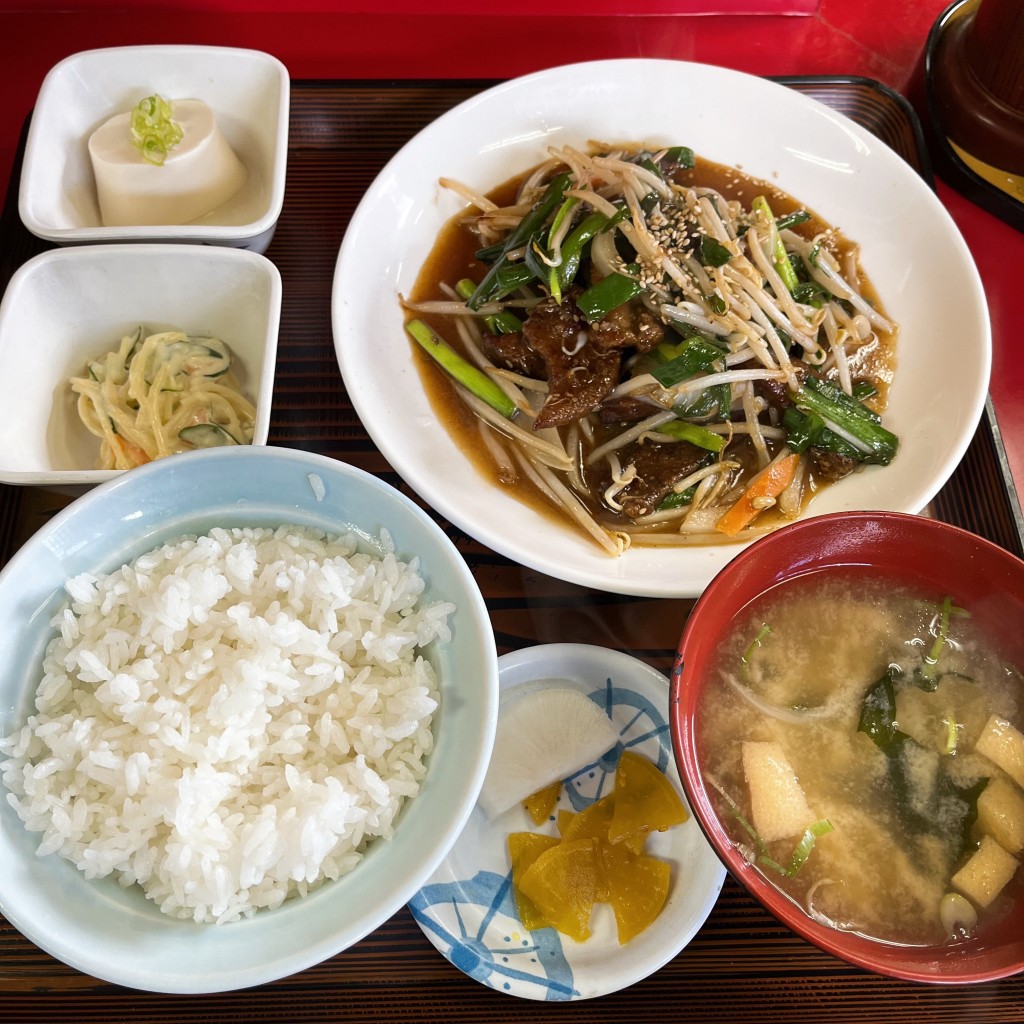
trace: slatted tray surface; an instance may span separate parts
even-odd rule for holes
[[[130,992],[83,975],[39,951],[0,917],[0,1020],[21,1023],[44,1021],[222,1022],[295,1021],[421,1022],[644,1021],[800,1022],[1007,1022],[1024,1020],[1024,977],[963,988],[925,987],[878,977],[834,959],[782,926],[729,878],[711,916],[691,944],[659,972],[629,989],[592,1001],[554,1006],[500,995],[467,978],[438,954],[405,909],[359,944],[312,969],[259,989],[213,996],[176,997]],[[409,493],[360,425],[338,373],[331,336],[330,295],[335,258],[351,213],[383,164],[420,128],[490,83],[294,82],[292,96],[288,181],[282,219],[267,255],[280,269],[285,290],[269,443],[318,452],[375,473]],[[559,642],[592,643],[623,650],[667,674],[691,601],[622,597],[588,590],[519,567],[443,523],[473,570],[487,600],[499,654],[536,644]],[[931,512],[1021,554],[1021,517],[993,415],[988,409],[962,465],[934,502]],[[928,178],[931,174],[916,120],[903,99],[867,79],[787,79],[784,83],[838,109],[879,136]],[[69,499],[52,492],[0,486],[0,564]],[[17,219],[17,168],[0,221],[0,286],[24,260],[47,247],[27,233]]]

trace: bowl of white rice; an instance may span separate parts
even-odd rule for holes
[[[467,565],[437,523],[394,488],[350,466],[309,453],[259,447],[206,450],[145,466],[85,494],[36,533],[0,575],[0,914],[38,946],[85,974],[141,990],[186,993],[223,991],[262,984],[320,963],[370,933],[402,907],[444,859],[475,804],[493,743],[497,701],[497,659],[488,613]]]

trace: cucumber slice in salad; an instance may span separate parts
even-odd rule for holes
[[[178,434],[179,438],[191,444],[197,448],[206,448],[241,444],[235,437],[219,424],[213,423],[202,423],[188,426],[181,429]]]
[[[162,366],[169,365],[175,374],[183,372],[188,375],[215,378],[222,376],[230,370],[232,363],[230,351],[225,343],[218,338],[186,335],[182,332],[170,331],[143,340],[139,337],[131,349],[126,365],[130,365],[142,350],[143,345],[152,340],[153,344],[148,351],[148,361],[143,375],[147,384],[152,384]]]
[[[210,378],[221,376],[231,369],[231,355],[225,343],[219,339],[210,337],[187,337],[186,339],[166,344],[164,348],[166,359],[181,359],[191,373],[197,373]]]

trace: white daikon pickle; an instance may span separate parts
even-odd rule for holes
[[[170,104],[158,97],[148,97],[133,111],[115,115],[92,134],[88,144],[94,172],[102,222],[106,226],[186,224],[214,210],[236,194],[245,181],[248,172],[219,131],[212,109],[201,100],[183,99]],[[157,134],[142,141],[133,129],[133,115],[139,121],[141,107],[154,112]]]
[[[493,819],[539,790],[556,781],[564,779],[597,760],[618,742],[618,732],[601,708],[580,691],[567,687],[553,686],[514,696],[501,707],[491,759],[479,801],[488,818]]]

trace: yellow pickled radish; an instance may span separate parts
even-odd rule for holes
[[[606,839],[609,825],[612,819],[613,809],[612,797],[608,795],[591,804],[582,811],[574,814],[559,815],[559,830],[563,840],[569,840],[583,838]]]
[[[603,873],[609,884],[609,900],[616,919],[618,941],[622,946],[644,931],[658,917],[667,899],[670,885],[671,871],[669,863],[644,854],[637,854],[628,849],[624,843],[601,845],[601,856]]]
[[[618,845],[626,848],[635,854],[643,853],[646,842],[646,838],[649,833],[645,831],[638,831],[632,834],[624,836],[618,840],[614,845]]]
[[[613,809],[613,798],[609,795],[597,801],[579,813],[572,815],[563,828],[561,815],[559,819],[560,833],[564,842],[582,839],[593,839],[598,845],[599,850],[608,844],[608,829],[612,819]],[[596,883],[595,900],[599,902],[607,902],[609,898],[609,882],[604,869],[604,861],[599,855],[596,861]]]
[[[589,922],[594,902],[608,903],[613,909],[619,942],[624,945],[651,925],[666,904],[671,882],[671,865],[644,853],[647,835],[684,822],[689,814],[669,779],[650,760],[627,750],[619,760],[614,790],[579,812],[560,809],[554,819],[558,835],[513,832],[509,839],[514,894],[523,924],[528,928],[553,927],[580,942],[589,936]],[[549,798],[538,795],[537,805],[544,808]],[[550,809],[543,820],[550,821]]]
[[[579,838],[585,835],[592,835],[604,842],[608,842],[608,828],[611,824],[614,801],[614,794],[609,794],[600,801],[601,809],[594,814],[600,814],[600,835],[598,830],[582,823],[574,824],[575,820],[586,816],[588,811],[578,812],[559,810],[556,820],[556,825],[559,835],[563,838]],[[635,853],[642,852],[646,839],[646,832],[639,832],[634,835],[623,838],[621,842]]]
[[[555,808],[562,785],[561,779],[556,781],[534,793],[524,801],[524,807],[535,824],[539,826],[544,824],[548,820]]]
[[[571,827],[571,823],[577,816],[577,812],[563,810],[559,810],[556,819],[556,825],[559,835],[564,838],[567,830]]]
[[[559,931],[580,942],[590,937],[589,924],[597,889],[597,844],[592,838],[568,841],[562,840],[541,853],[521,877],[520,890],[534,905],[548,922]]]
[[[616,771],[614,812],[608,835],[609,841],[613,844],[654,831],[662,831],[687,821],[688,812],[670,780],[647,758],[627,750],[622,753]]]
[[[521,922],[529,931],[551,926],[548,921],[532,901],[522,892],[520,883],[523,875],[545,851],[558,844],[559,840],[555,837],[541,834],[526,832],[511,833],[508,838],[509,853],[512,869],[513,894]]]

